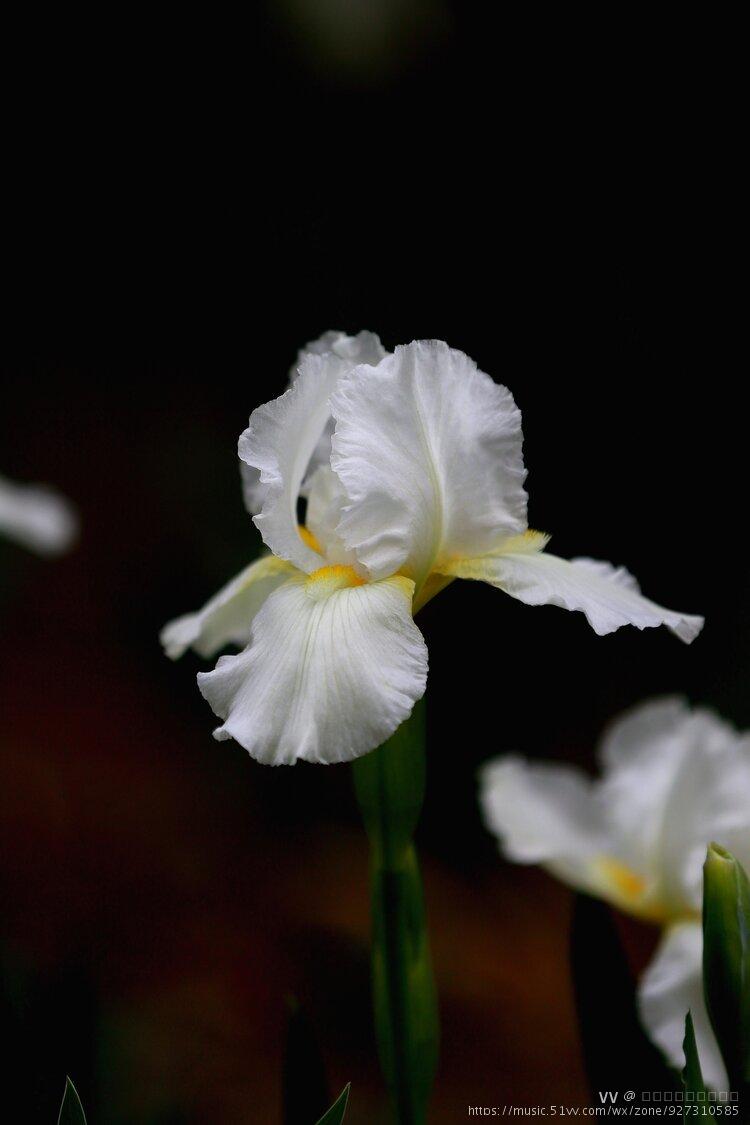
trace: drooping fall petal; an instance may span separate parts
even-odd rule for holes
[[[209,600],[201,610],[180,617],[168,623],[161,631],[160,639],[166,653],[171,659],[179,659],[190,646],[201,656],[209,658],[229,644],[244,646],[249,639],[253,619],[271,592],[287,579],[294,569],[289,563],[270,555],[250,564]]]
[[[289,764],[298,759],[328,763],[350,760],[380,745],[410,713],[414,702],[424,693],[428,658],[424,641],[411,616],[412,581],[397,576],[377,583],[361,584],[351,567],[326,567],[308,577],[296,574],[269,596],[253,623],[250,644],[240,655],[222,657],[213,672],[198,675],[199,688],[223,723],[214,733],[218,739],[234,738],[254,757],[267,764]]]
[[[686,643],[690,643],[703,628],[703,617],[680,613],[663,608],[642,595],[635,579],[624,568],[584,557],[569,561],[541,551],[506,551],[477,558],[457,559],[438,569],[451,576],[485,581],[529,605],[554,605],[570,610],[583,612],[597,635],[606,635],[625,625],[633,625],[640,629],[664,625]]]

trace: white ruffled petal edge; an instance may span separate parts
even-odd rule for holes
[[[376,364],[387,354],[376,334],[366,331],[350,336],[341,331],[332,330],[324,333],[317,339],[307,343],[298,352],[296,361],[289,372],[289,383],[290,387],[296,382],[307,356],[312,354],[320,357],[330,353],[342,362],[342,374],[359,364]],[[241,461],[240,465],[243,497],[247,509],[253,516],[260,512],[268,496],[268,486],[262,482],[259,468]],[[333,421],[329,416],[313,449],[300,488],[301,494],[305,496],[311,476],[320,465],[326,465],[330,462]]]
[[[473,559],[461,559],[441,567],[441,572],[458,577],[485,581],[529,605],[554,605],[573,611],[582,611],[597,635],[606,635],[627,624],[642,629],[664,625],[684,642],[691,643],[703,628],[704,617],[675,612],[660,606],[641,595],[635,578],[624,568],[616,568],[609,563],[583,558],[570,561],[536,550],[506,551]]]
[[[309,574],[323,565],[323,558],[301,538],[298,527],[297,502],[310,460],[329,417],[329,397],[346,368],[345,362],[330,353],[321,356],[310,354],[303,361],[298,379],[281,397],[256,409],[251,416],[248,427],[240,437],[238,449],[241,460],[252,469],[259,470],[262,506],[254,521],[267,545],[274,554],[291,562],[301,570]],[[251,479],[245,475],[246,497]]]
[[[381,578],[400,570],[421,585],[444,557],[479,555],[491,550],[502,537],[523,532],[526,522],[521,416],[509,391],[478,369],[473,359],[439,341],[418,341],[399,347],[376,366],[358,366],[338,385],[330,403],[336,426],[332,443],[331,466],[340,478],[348,498],[337,532],[371,577]]]

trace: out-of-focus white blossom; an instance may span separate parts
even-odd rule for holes
[[[686,1012],[692,1011],[704,1078],[717,1089],[726,1089],[726,1075],[705,1008],[702,986],[702,865],[711,840],[726,846],[744,863],[750,865],[750,735],[741,735],[709,710],[689,708],[683,700],[669,698],[648,702],[625,714],[611,726],[599,746],[600,780],[593,780],[571,765],[531,762],[510,755],[489,761],[480,772],[480,797],[486,825],[498,838],[503,855],[514,862],[539,864],[570,885],[663,928],[662,942],[639,984],[639,1007],[644,1024],[674,1066],[684,1064],[682,1046]]]
[[[39,554],[49,556],[63,553],[71,546],[76,537],[78,529],[77,517],[70,503],[56,491],[42,485],[20,485],[0,477],[0,533]]]

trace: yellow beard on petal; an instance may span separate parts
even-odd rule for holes
[[[524,532],[505,541],[502,547],[501,553],[535,553],[543,550],[549,541],[550,536],[546,533],[535,530],[529,528]]]
[[[604,857],[599,862],[600,869],[607,880],[611,882],[620,894],[627,900],[635,902],[642,898],[646,885],[645,879],[625,864],[615,859]]]
[[[305,581],[305,588],[307,593],[316,598],[325,598],[336,591],[345,588],[364,585],[366,581],[357,574],[353,567],[342,565],[333,565],[320,568],[309,575]]]
[[[543,551],[549,541],[550,535],[528,528],[524,533],[504,539],[491,551],[483,555],[472,558],[464,557],[447,558],[438,563],[435,569],[437,573],[454,577],[469,579],[491,581],[498,560],[506,555],[535,554]]]
[[[512,553],[535,553],[543,550],[549,540],[548,534],[529,529],[523,533],[505,540],[498,551],[476,559],[464,559],[458,558],[436,565],[418,589],[414,598],[412,612],[413,616],[457,577],[472,578],[484,578],[482,571],[488,560],[499,554]],[[326,597],[337,589],[361,585],[368,581],[357,574],[353,567],[344,565],[323,566],[310,574],[306,582],[307,592],[317,597]],[[298,532],[305,545],[325,558],[325,553],[316,537],[306,526],[298,525]],[[413,580],[400,572],[392,577],[413,585]]]
[[[550,538],[548,534],[528,528],[524,533],[505,539],[497,550],[477,558],[458,558],[448,559],[437,563],[423,584],[418,589],[414,600],[413,609],[414,616],[456,577],[482,579],[486,578],[486,570],[492,560],[503,554],[531,554],[543,551]]]
[[[602,892],[615,905],[622,910],[647,921],[662,923],[674,920],[673,913],[661,902],[648,894],[648,884],[646,878],[618,859],[607,856],[601,856],[595,862],[598,874],[603,882]]]

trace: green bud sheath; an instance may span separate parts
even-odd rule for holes
[[[750,885],[742,867],[732,854],[716,844],[710,844],[704,868],[703,928],[704,932],[703,972],[706,1003],[711,1022],[727,1069],[731,1088],[738,1091],[746,1106],[750,1095]]]

